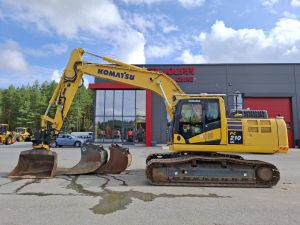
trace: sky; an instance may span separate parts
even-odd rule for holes
[[[215,63],[300,63],[300,0],[150,0],[42,0],[0,0],[0,88],[6,88],[10,85],[18,86],[30,84],[37,80],[41,82],[53,80],[58,80],[68,60],[69,55],[72,49],[80,47],[96,54],[109,57],[133,64],[192,64]],[[85,77],[86,83],[93,83],[93,78]],[[87,58],[91,61],[101,63],[98,58]]]

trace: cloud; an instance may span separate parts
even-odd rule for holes
[[[91,33],[100,32],[104,29],[114,26],[119,26],[122,22],[117,8],[111,1],[107,0],[97,1],[99,0],[90,0],[88,4],[80,0],[68,0],[60,1],[56,0],[50,1],[28,0],[29,1],[7,0],[1,0],[18,12],[11,16],[15,19],[29,22],[35,24],[37,28],[43,31],[55,31],[59,34],[69,38],[73,38],[77,36],[79,32],[87,32]]]
[[[193,55],[189,50],[185,50],[180,57],[177,58],[177,60],[181,61],[186,64],[195,64],[206,63],[207,61],[204,57],[204,56],[200,54],[198,55]]]
[[[44,49],[53,53],[54,54],[62,54],[66,52],[67,52],[68,48],[68,46],[66,44],[62,43],[56,44],[52,43],[48,43],[41,47]]]
[[[205,0],[177,0],[178,3],[183,7],[188,9],[196,7],[201,6],[205,3]],[[167,1],[161,0],[122,0],[124,3],[129,4],[133,4],[137,5],[144,4],[150,5],[153,4],[164,3]],[[170,1],[172,0],[168,0]]]
[[[25,58],[24,54],[22,52],[20,47],[17,42],[16,42],[12,40],[7,40],[6,42],[2,43],[0,43],[0,59],[1,57],[0,64],[0,71],[5,71],[22,72],[26,71],[28,69],[28,65]]]
[[[179,60],[188,63],[202,62],[203,58],[207,63],[233,63],[244,62],[248,63],[283,62],[299,62],[300,54],[300,21],[295,19],[283,18],[276,23],[275,27],[268,32],[266,32],[260,29],[251,29],[247,28],[243,29],[234,29],[226,26],[223,21],[217,21],[212,26],[210,32],[203,32],[199,34],[198,40],[199,44],[198,48],[201,52],[193,54],[188,50],[185,50],[178,59]]]
[[[143,52],[145,41],[141,34],[133,27],[128,25],[121,16],[117,6],[111,0],[91,0],[87,3],[81,0],[66,0],[62,1],[56,0],[48,1],[30,0],[26,1],[10,0],[0,0],[8,7],[6,13],[11,20],[15,20],[35,25],[37,29],[50,35],[58,35],[70,39],[88,40],[93,42],[100,41],[105,42],[115,47],[111,52],[123,60],[129,62],[142,62],[145,58]],[[52,51],[54,46],[48,46]],[[41,54],[37,50],[35,54]]]
[[[281,14],[286,18],[296,19],[298,17],[296,15],[287,11],[285,11]]]
[[[174,25],[171,21],[170,18],[165,15],[161,14],[159,15],[157,15],[153,18],[156,18],[158,26],[161,28],[164,33],[169,33],[174,31],[178,31],[179,30],[178,26]]]
[[[178,31],[179,29],[177,26],[173,25],[171,25],[167,26],[169,25],[163,27],[163,32],[165,33],[169,33],[173,31]]]
[[[144,33],[146,33],[150,30],[154,30],[156,25],[155,24],[154,19],[155,17],[149,15],[133,13],[134,14],[126,13],[126,15],[125,15],[128,19],[128,23],[135,27],[138,30]]]
[[[0,8],[0,21],[3,20],[4,20],[4,14],[1,10]]]
[[[161,0],[122,0],[124,3],[129,4],[147,4],[149,5],[155,3],[159,3],[163,1]]]
[[[146,47],[146,51],[145,51],[147,58],[166,58],[170,56],[177,54],[175,53],[182,50],[183,46],[188,46],[189,44],[186,39],[183,36],[179,37],[175,36],[173,37],[169,37],[168,39],[158,38],[158,40],[154,43],[156,44],[148,44]]]
[[[47,44],[46,44],[37,49],[26,49],[24,50],[25,54],[27,54],[33,56],[37,56],[37,57],[53,55],[59,55],[67,52],[68,48],[68,47],[66,44],[62,43],[54,44],[56,43],[49,43]]]
[[[145,13],[141,14],[135,13],[128,13],[124,12],[125,15],[123,16],[127,18],[127,22],[133,27],[139,31],[146,35],[153,31],[158,32],[158,29],[162,31],[164,33],[168,33],[179,30],[178,26],[174,25],[172,21],[169,17],[162,13],[148,13],[150,14]]]
[[[146,48],[146,56],[152,58],[160,58],[169,56],[173,53],[175,49],[170,45],[151,45]]]
[[[116,44],[115,49],[116,49],[115,53],[121,61],[123,61],[132,64],[144,64],[146,61],[144,49],[145,43],[145,39],[143,34],[139,32],[131,33],[132,32],[129,32],[125,33],[121,33],[120,36],[120,40]],[[121,47],[126,45],[126,48]]]
[[[52,80],[58,83],[59,82],[62,75],[62,73],[58,70],[54,70],[51,76],[51,80]]]
[[[180,4],[184,7],[189,9],[190,8],[199,7],[197,6],[202,6],[205,2],[205,0],[178,0]]]
[[[278,0],[261,0],[263,6],[269,7],[273,7],[277,2],[278,4]]]
[[[300,7],[300,0],[292,0],[291,2],[291,6],[294,7]]]
[[[14,86],[18,86],[30,84],[37,80],[41,82],[48,81],[53,75],[52,73],[53,69],[43,67],[34,65],[30,65],[26,60],[26,55],[44,56],[46,53],[53,54],[59,54],[63,50],[65,45],[47,44],[41,47],[42,50],[27,49],[23,49],[19,44],[13,40],[8,40],[3,43],[0,43],[0,58],[2,59],[0,62],[0,87],[6,87],[13,83]],[[57,74],[58,78],[60,76]]]
[[[26,70],[21,73],[18,71],[13,71],[3,70],[5,71],[0,70],[0,87],[5,88],[9,86],[9,85],[20,86],[22,85],[33,84],[35,80],[41,82],[48,81],[51,77],[53,69],[43,67],[35,66],[28,66]]]

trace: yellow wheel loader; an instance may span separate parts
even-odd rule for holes
[[[9,125],[7,124],[0,124],[0,141],[1,143],[6,145],[10,145],[14,143],[16,141],[15,136],[13,133],[14,132],[9,131]]]
[[[18,142],[31,141],[31,130],[29,128],[23,127],[17,127],[14,132],[15,134],[16,139]]]
[[[257,160],[247,160],[238,155],[230,154],[226,152],[259,153],[286,153],[288,149],[287,129],[283,117],[271,118],[261,117],[256,113],[246,112],[244,117],[227,118],[223,95],[215,94],[185,94],[174,80],[165,74],[130,65],[110,58],[90,53],[79,48],[73,50],[68,63],[63,73],[60,81],[50,100],[49,105],[45,113],[41,118],[41,130],[35,137],[32,150],[25,151],[21,153],[17,167],[11,173],[11,177],[55,177],[57,154],[49,149],[49,145],[61,129],[77,90],[84,74],[112,81],[131,85],[139,88],[151,90],[164,100],[168,116],[169,123],[172,127],[172,139],[169,147],[172,153],[160,153],[149,155],[146,160],[146,176],[150,184],[157,185],[215,186],[238,187],[273,187],[279,180],[279,171],[275,166],[269,163]],[[67,174],[108,173],[118,173],[130,166],[131,156],[128,150],[116,145],[110,146],[112,159],[107,158],[107,151],[101,146],[86,144],[81,149],[82,158],[76,166],[66,171]],[[84,61],[84,53],[103,59],[107,64],[102,64]],[[47,114],[53,104],[57,108],[53,119]]]

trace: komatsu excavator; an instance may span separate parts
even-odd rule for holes
[[[256,160],[247,160],[231,152],[254,153],[288,153],[288,142],[286,125],[282,117],[270,119],[261,117],[255,118],[255,116],[227,118],[225,109],[224,96],[215,94],[185,94],[173,79],[162,73],[149,70],[85,51],[79,48],[72,51],[70,58],[59,83],[51,98],[46,112],[41,118],[41,129],[33,144],[33,149],[21,153],[18,164],[9,176],[22,178],[31,177],[55,177],[57,162],[56,153],[50,150],[51,140],[58,134],[66,117],[76,92],[79,87],[84,74],[100,78],[131,85],[139,88],[151,90],[164,100],[170,123],[172,127],[172,140],[170,146],[171,153],[160,153],[149,155],[146,160],[146,176],[150,184],[157,185],[215,186],[238,187],[272,187],[278,183],[280,176],[278,169],[272,164]],[[81,148],[82,157],[79,163],[74,167],[66,171],[67,174],[110,173],[118,173],[130,166],[131,156],[128,150],[116,145],[111,146],[110,157],[107,161],[107,151],[103,147],[91,144],[86,144]],[[83,60],[84,53],[100,58],[106,62],[104,64],[89,62]],[[56,106],[55,118],[50,118],[48,113],[52,105]]]

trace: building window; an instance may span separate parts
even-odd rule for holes
[[[145,143],[146,117],[146,90],[96,90],[96,97],[95,128],[95,142],[106,143],[121,143],[126,144]]]

